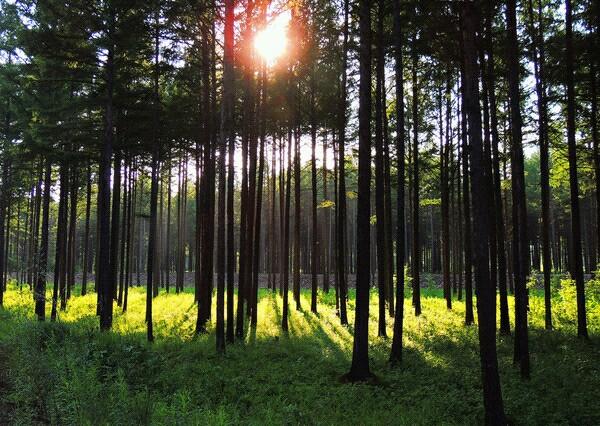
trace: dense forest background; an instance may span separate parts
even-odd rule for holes
[[[43,321],[69,320],[88,298],[87,311],[105,332],[133,306],[143,311],[146,340],[155,341],[155,324],[162,339],[162,294],[193,294],[193,335],[214,334],[218,354],[260,327],[266,297],[276,297],[282,308],[276,320],[282,334],[289,334],[294,310],[332,317],[352,338],[351,368],[342,381],[377,382],[369,366],[370,324],[379,338],[392,338],[384,351],[392,366],[402,365],[404,318],[425,312],[433,294],[441,297],[440,316],[454,309],[467,327],[476,323],[483,389],[484,422],[506,424],[498,367],[497,340],[510,338],[521,378],[529,380],[539,355],[530,356],[529,328],[566,333],[586,341],[600,332],[600,278],[595,275],[600,255],[600,149],[598,137],[598,90],[600,3],[596,0],[551,0],[440,2],[401,0],[223,0],[13,0],[0,0],[0,303]]]

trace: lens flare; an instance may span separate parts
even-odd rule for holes
[[[254,46],[259,55],[265,60],[268,65],[273,65],[286,51],[288,44],[288,26],[290,18],[288,14],[281,14],[271,21],[261,30],[255,35]]]

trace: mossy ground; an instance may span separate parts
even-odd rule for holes
[[[319,294],[319,315],[309,313],[310,293],[302,293],[303,311],[296,311],[290,302],[290,334],[280,332],[282,298],[265,290],[261,290],[257,331],[247,330],[245,342],[228,346],[225,356],[216,355],[213,325],[206,335],[194,336],[196,309],[191,293],[160,295],[154,300],[155,344],[146,344],[144,314],[145,294],[142,288],[131,288],[128,313],[124,314],[116,306],[113,332],[100,334],[95,315],[95,294],[73,297],[56,323],[33,321],[31,292],[10,286],[5,296],[5,308],[0,310],[0,423],[25,424],[45,423],[60,424],[373,424],[480,424],[483,419],[477,327],[463,325],[464,303],[455,300],[449,312],[439,290],[423,289],[423,315],[414,317],[407,294],[405,322],[404,357],[402,365],[393,368],[387,364],[391,339],[376,337],[377,294],[371,295],[370,354],[372,371],[378,376],[377,384],[346,384],[339,379],[349,369],[352,347],[352,327],[342,327],[336,314],[333,295]],[[498,337],[498,351],[505,408],[512,422],[519,424],[600,424],[600,304],[590,303],[590,343],[576,339],[571,306],[561,306],[569,301],[556,300],[555,331],[543,331],[543,298],[532,292],[530,317],[531,381],[522,382],[512,360],[512,337]],[[351,294],[349,310],[352,324],[354,302]],[[388,336],[392,335],[393,319],[388,319]]]

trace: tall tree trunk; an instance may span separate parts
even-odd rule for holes
[[[288,333],[288,313],[289,309],[288,305],[289,269],[289,255],[290,214],[291,182],[291,170],[291,153],[292,149],[291,138],[291,129],[288,129],[287,144],[287,167],[285,191],[284,225],[283,236],[282,262],[283,274],[283,298],[282,321],[282,329],[284,333]]]
[[[226,179],[225,158],[228,144],[233,136],[233,106],[234,86],[233,74],[234,70],[233,55],[234,21],[234,0],[226,0],[225,5],[225,32],[223,90],[223,102],[221,108],[221,120],[218,168],[219,184],[217,239],[217,313],[216,346],[217,352],[225,353],[225,328],[224,320],[225,309],[224,302],[225,292],[225,269],[226,265],[225,240],[226,236],[225,222],[226,196]],[[232,319],[228,317],[228,324]],[[238,298],[243,297],[238,293]]]
[[[125,268],[125,263],[127,256],[127,233],[128,221],[127,223],[128,216],[129,184],[130,174],[128,171],[128,166],[130,169],[130,162],[128,154],[126,157],[124,171],[123,193],[121,226],[121,232],[120,251],[121,255],[119,261],[120,265],[118,290],[117,297],[117,305],[122,308],[123,296],[123,289],[126,271]]]
[[[495,328],[496,324],[495,301],[495,288],[490,280],[489,259],[489,242],[490,230],[494,224],[490,222],[489,204],[478,202],[473,204],[473,226],[478,235],[474,240],[474,266],[477,289],[477,302],[479,337],[480,356],[482,372],[483,392],[486,424],[506,425],[504,412],[497,363]],[[472,3],[464,3],[461,10],[465,83],[465,106],[467,110],[471,158],[472,196],[474,200],[485,200],[491,191],[489,185],[491,181],[485,173],[490,171],[485,166],[485,162],[482,138],[481,115],[480,105],[476,40],[476,29],[480,27],[476,21],[478,12]]]
[[[465,283],[465,325],[472,325],[474,321],[472,294],[472,252],[471,219],[470,185],[469,172],[469,155],[470,149],[468,145],[467,130],[467,117],[465,105],[466,97],[464,63],[461,67],[461,120],[462,158],[462,182],[463,186],[462,190],[463,204],[464,228],[464,261]]]
[[[171,213],[172,197],[171,193],[172,167],[172,159],[169,152],[168,165],[168,171],[167,200],[167,218],[166,231],[165,254],[165,268],[166,272],[165,287],[166,293],[168,294],[170,290],[170,280],[172,268],[171,253]]]
[[[208,27],[203,28],[202,61],[204,65],[202,94],[204,107],[202,112],[203,130],[202,140],[203,152],[202,182],[200,186],[201,190],[197,206],[202,216],[199,222],[201,235],[197,240],[200,245],[199,254],[201,258],[197,263],[200,267],[196,274],[199,279],[198,287],[199,293],[197,298],[198,304],[198,315],[196,327],[196,333],[205,332],[207,322],[211,316],[212,302],[214,251],[214,224],[215,202],[215,162],[220,169],[222,161],[225,168],[225,154],[216,161],[215,154],[216,146],[212,146],[213,132],[212,122],[213,118],[211,97],[209,53],[210,49]],[[223,281],[225,270],[225,260],[217,258],[217,269],[221,266],[220,262],[223,261]],[[229,129],[224,128],[221,137],[227,140]],[[225,188],[222,195],[219,191],[219,210],[222,197],[226,197]],[[219,170],[219,189],[226,181],[221,182],[221,170]],[[225,348],[220,346],[224,342],[219,341],[218,352]],[[220,238],[221,229],[217,229],[218,238]],[[221,250],[218,240],[217,251]],[[228,111],[222,111],[221,114],[228,114]],[[217,279],[221,278],[217,270]],[[221,146],[219,146],[219,156],[220,152]]]
[[[75,284],[75,256],[77,213],[79,178],[77,167],[71,167],[71,189],[70,193],[71,197],[70,205],[68,238],[67,253],[68,258],[67,265],[67,278],[66,299],[71,298],[71,291]],[[65,302],[65,309],[66,307],[66,300]]]
[[[300,137],[299,132],[295,132],[294,141],[294,206],[294,228],[293,265],[293,293],[296,304],[296,309],[301,311],[300,292],[300,228],[302,219],[301,214],[301,187],[300,164]],[[311,272],[314,272],[311,290],[311,311],[316,313],[316,268],[313,270],[311,265]],[[312,231],[316,234],[316,221]],[[315,257],[312,257],[316,265],[316,250]]]
[[[37,278],[34,289],[35,308],[35,312],[39,321],[45,321],[46,283],[49,236],[49,220],[51,183],[51,162],[47,158],[44,173],[44,189],[41,206],[42,205],[41,239],[38,254],[38,261]]]
[[[88,161],[87,171],[86,190],[85,224],[83,254],[83,263],[81,295],[86,295],[87,291],[87,278],[88,274],[89,258],[90,220],[91,201],[92,185],[91,163]]]
[[[234,343],[234,328],[235,324],[234,307],[234,280],[236,256],[234,233],[234,186],[235,170],[234,166],[235,156],[235,134],[232,123],[228,129],[227,140],[228,147],[227,192],[227,260],[227,316],[226,337],[227,343]],[[228,51],[228,69],[227,73],[233,73],[233,53]],[[235,92],[234,86],[229,86],[232,92],[227,94],[231,97]],[[232,75],[227,74],[229,79],[233,79]],[[231,48],[233,50],[233,40],[228,41],[232,43]],[[221,122],[224,122],[227,117],[223,117]],[[227,31],[234,31],[232,27]],[[228,35],[233,38],[233,33]],[[228,99],[227,102],[234,102]]]
[[[413,39],[412,54],[412,103],[413,129],[413,177],[412,181],[413,189],[413,202],[412,209],[413,207],[412,259],[412,283],[413,295],[412,299],[416,317],[421,314],[420,287],[421,251],[419,228],[419,214],[420,208],[419,201],[419,144],[418,140],[419,120],[418,114],[419,96],[417,73],[418,61],[418,57],[416,49],[416,35]]]
[[[443,280],[443,290],[447,309],[451,309],[452,305],[450,277],[450,225],[449,180],[449,167],[450,135],[451,129],[449,128],[450,122],[449,116],[450,112],[449,108],[451,92],[450,81],[450,74],[449,70],[447,74],[446,91],[445,95],[446,101],[446,123],[448,127],[446,129],[446,139],[444,142],[444,125],[442,96],[440,90],[438,102],[439,116],[440,121],[439,125],[440,137],[440,170],[442,235],[442,258]]]
[[[370,206],[371,154],[371,131],[370,127],[371,103],[371,0],[359,0],[359,32],[360,36],[359,55],[360,78],[359,91],[359,149],[358,182],[357,225],[357,248],[356,301],[353,350],[351,369],[347,376],[350,381],[362,381],[372,377],[369,367],[368,348],[369,297],[370,261]]]
[[[240,193],[240,228],[239,233],[240,237],[239,252],[238,285],[238,292],[236,312],[236,337],[243,340],[244,330],[244,307],[246,291],[245,287],[247,274],[246,267],[248,263],[246,258],[248,255],[247,251],[248,223],[248,159],[249,146],[247,123],[249,114],[248,109],[249,100],[247,99],[249,90],[249,84],[246,80],[244,84],[245,93],[244,108],[245,106],[244,117],[244,122],[242,128],[242,179]],[[250,79],[247,75],[245,78]]]
[[[507,65],[511,122],[512,149],[511,154],[513,205],[513,265],[515,280],[515,361],[519,362],[521,367],[521,375],[524,379],[529,377],[529,361],[527,321],[527,305],[526,282],[529,265],[529,246],[527,234],[527,216],[525,196],[522,139],[522,121],[520,108],[519,67],[518,55],[519,49],[517,35],[516,0],[508,0],[506,11],[508,44],[507,49]]]
[[[60,294],[62,306],[63,294],[66,301],[65,289],[64,286],[65,282],[66,252],[66,229],[67,225],[68,183],[68,167],[64,159],[60,164],[59,178],[60,182],[58,212],[56,237],[55,254],[54,283],[52,296],[51,321],[55,321],[57,317],[57,308],[58,298]]]
[[[383,134],[384,172],[384,193],[385,207],[384,211],[385,223],[385,253],[386,273],[385,294],[388,304],[390,317],[394,317],[395,313],[393,273],[394,266],[393,249],[393,238],[392,203],[390,154],[389,128],[387,112],[387,102],[385,81],[385,77],[382,82],[382,98],[383,120]]]
[[[160,109],[159,86],[159,60],[160,38],[160,9],[155,10],[154,29],[154,61],[153,84],[153,138],[151,164],[150,216],[150,226],[148,238],[147,267],[146,306],[147,339],[150,343],[154,340],[153,331],[153,318],[152,314],[153,302],[153,281],[155,277],[156,265],[159,261],[157,254],[156,247],[158,228],[157,224],[158,208],[158,197],[160,168],[160,138],[159,129]]]
[[[505,242],[504,209],[503,211],[500,169],[498,124],[496,96],[495,89],[495,74],[493,48],[492,29],[493,22],[495,15],[494,2],[489,0],[486,9],[487,13],[486,26],[487,68],[488,91],[489,95],[490,119],[492,151],[493,184],[496,236],[497,260],[498,282],[500,305],[500,333],[506,335],[510,334],[510,325],[507,292],[507,270]]]
[[[269,270],[269,279],[270,287],[275,294],[276,290],[275,267],[277,264],[276,233],[276,225],[275,221],[276,207],[276,144],[276,138],[273,137],[271,148],[271,179],[270,183],[271,191],[270,226],[269,234],[270,238],[269,243],[270,247],[269,260],[270,265]]]
[[[322,177],[323,187],[323,206],[322,234],[323,262],[322,266],[323,282],[322,284],[324,293],[329,293],[330,287],[329,277],[330,269],[330,259],[331,261],[330,248],[331,220],[331,207],[328,206],[328,181],[327,158],[328,146],[327,133],[325,133],[322,144],[323,152]]]
[[[591,114],[591,126],[593,153],[593,159],[595,178],[596,218],[596,233],[595,238],[596,254],[597,258],[593,260],[595,265],[599,262],[600,250],[600,142],[598,132],[598,109],[597,86],[597,73],[598,57],[591,52],[596,52],[600,46],[598,39],[600,36],[600,7],[596,0],[596,27],[593,31],[595,36],[591,38],[590,47],[590,55],[591,59],[589,68],[590,80]],[[542,13],[538,12],[540,19],[540,28]]]
[[[110,252],[111,298],[116,299],[119,258],[119,235],[120,213],[121,189],[121,179],[122,153],[120,149],[116,149],[114,157],[113,178],[113,193],[111,219]]]
[[[386,278],[386,257],[385,236],[386,226],[384,208],[385,210],[384,177],[383,128],[383,116],[384,112],[382,103],[383,81],[385,77],[385,63],[383,34],[384,4],[383,0],[378,0],[377,7],[376,74],[375,105],[375,148],[376,152],[375,163],[376,168],[375,173],[376,195],[375,193],[376,221],[376,246],[377,262],[378,306],[378,336],[383,337],[387,336],[386,327],[386,315],[385,296],[387,279]]]
[[[542,235],[542,262],[544,286],[545,316],[545,328],[548,330],[552,329],[551,300],[551,272],[550,235],[550,197],[549,164],[548,116],[547,111],[547,102],[544,84],[545,55],[543,30],[542,2],[539,0],[539,19],[537,33],[534,24],[534,13],[532,0],[528,0],[529,30],[532,41],[532,56],[534,67],[535,86],[537,99],[539,143],[540,147],[540,176],[542,215],[541,231]]]
[[[254,226],[253,248],[254,254],[253,263],[252,290],[250,303],[252,308],[251,315],[251,326],[256,330],[258,315],[257,309],[258,303],[259,279],[261,230],[262,216],[263,190],[265,162],[265,142],[266,136],[265,111],[264,113],[266,95],[265,94],[266,87],[265,80],[266,73],[264,63],[261,67],[260,111],[259,132],[260,143],[259,146],[259,158],[257,182],[256,204],[254,217],[255,221]]]
[[[98,201],[97,211],[98,225],[98,248],[97,273],[96,277],[98,292],[98,305],[100,317],[100,329],[104,331],[109,330],[112,326],[112,312],[113,308],[110,268],[110,167],[113,146],[113,107],[114,65],[114,37],[115,15],[114,10],[111,9],[109,19],[109,30],[107,34],[109,45],[105,67],[106,93],[104,136],[99,166]]]
[[[403,48],[401,12],[400,1],[395,1],[393,13],[393,38],[395,46],[395,88],[396,110],[396,138],[397,166],[397,218],[396,241],[396,308],[392,343],[390,357],[390,362],[397,363],[402,362],[402,350],[405,283],[404,272],[406,246],[405,241],[405,120],[404,111]]]
[[[574,67],[573,36],[572,32],[573,22],[571,0],[565,0],[566,42],[566,78],[567,100],[567,137],[569,168],[569,176],[571,205],[572,249],[573,268],[572,275],[574,275],[576,287],[577,311],[578,337],[588,339],[585,297],[585,292],[582,257],[581,224],[579,197],[579,187],[577,165],[576,140],[576,124],[575,120],[576,108],[576,99],[574,79]]]
[[[346,98],[347,94],[347,65],[349,29],[349,0],[344,0],[344,15],[343,36],[342,59],[342,71],[340,93],[339,121],[338,162],[339,173],[338,174],[338,187],[337,230],[336,234],[337,240],[337,252],[336,267],[339,283],[339,288],[340,320],[342,325],[348,325],[347,310],[347,282],[346,278],[347,234],[345,166],[345,150],[346,114],[347,102]]]
[[[122,306],[123,313],[127,311],[128,295],[129,287],[132,281],[132,271],[134,247],[135,223],[136,223],[135,216],[135,209],[137,193],[136,188],[137,188],[136,175],[132,170],[136,163],[132,160],[130,160],[129,179],[129,197],[127,215],[127,256],[125,268],[126,273]]]
[[[315,77],[313,68],[311,78],[311,116],[310,120],[311,146],[311,192],[312,196],[311,209],[311,230],[312,236],[311,259],[311,312],[317,313],[317,302],[318,282],[317,273],[318,261],[321,256],[320,239],[318,234],[317,211],[317,179],[316,152],[317,132],[315,94]],[[299,213],[295,220],[300,221]],[[298,184],[299,182],[299,163],[298,165]],[[299,197],[300,189],[297,189]],[[298,206],[297,210],[298,214],[300,210]],[[299,149],[297,149],[298,153],[299,158]],[[299,298],[299,290],[298,292],[298,300]]]
[[[44,163],[43,158],[39,160],[38,176],[36,180],[35,193],[35,198],[32,209],[33,216],[31,222],[31,234],[29,244],[28,269],[26,275],[26,279],[31,289],[33,289],[37,282],[39,255],[38,246],[40,222],[40,218],[42,207],[42,184],[44,181]],[[34,301],[35,299],[35,291],[34,293]]]

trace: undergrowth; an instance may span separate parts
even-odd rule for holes
[[[387,364],[391,339],[377,337],[377,296],[372,293],[370,319],[370,354],[372,371],[378,376],[377,384],[344,384],[339,379],[349,368],[352,349],[352,328],[339,325],[333,293],[319,295],[319,314],[309,313],[310,293],[302,293],[303,310],[298,312],[290,302],[290,329],[287,336],[280,331],[282,299],[266,290],[261,290],[257,330],[247,329],[244,342],[228,346],[224,356],[216,355],[213,323],[205,335],[194,335],[196,311],[192,293],[160,294],[154,301],[155,344],[146,343],[144,315],[145,295],[143,288],[131,288],[128,312],[124,315],[116,305],[113,332],[99,333],[95,311],[96,294],[72,297],[56,323],[34,321],[31,292],[9,286],[0,318],[0,387],[2,399],[0,423],[25,424],[292,424],[480,424],[483,420],[477,328],[463,326],[464,302],[454,300],[452,311],[447,310],[439,289],[423,289],[423,314],[417,318],[413,314],[408,293],[405,305],[404,357],[401,366],[393,368]],[[576,339],[575,306],[566,281],[553,299],[555,331],[543,331],[543,297],[538,291],[530,290],[530,340],[532,379],[523,383],[512,361],[512,337],[498,337],[498,353],[505,408],[511,421],[518,424],[600,424],[600,409],[597,392],[600,387],[600,302],[593,296],[587,305],[591,343]],[[349,312],[352,325],[354,301],[351,293]],[[393,318],[387,320],[388,337],[392,335]]]

